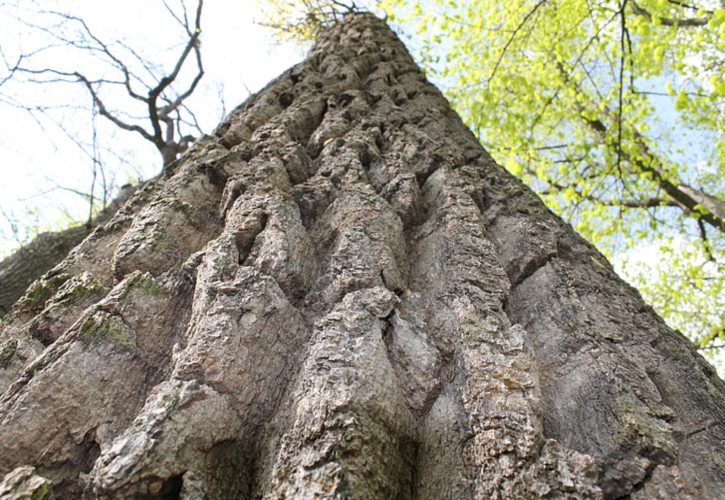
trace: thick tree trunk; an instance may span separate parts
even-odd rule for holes
[[[0,472],[8,474],[0,492],[52,487],[59,497],[124,498],[148,496],[194,498],[367,498],[692,497],[725,498],[725,387],[688,341],[668,328],[613,271],[605,259],[544,207],[531,192],[492,161],[435,88],[428,83],[392,32],[371,15],[353,15],[323,35],[307,61],[287,72],[231,114],[214,135],[197,141],[167,180],[137,195],[108,225],[96,231],[29,291],[13,310],[3,331]]]

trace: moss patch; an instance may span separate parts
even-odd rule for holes
[[[142,189],[137,192],[137,197],[143,200],[147,200],[162,187],[163,183],[161,180],[156,180],[147,183]]]
[[[128,284],[128,290],[139,290],[146,293],[148,295],[158,296],[163,294],[165,290],[161,285],[160,286],[150,273],[139,273],[131,279],[131,280]]]
[[[51,487],[49,482],[44,482],[37,487],[32,493],[31,500],[49,500],[53,498]]]
[[[54,299],[57,301],[79,299],[101,297],[108,293],[108,289],[95,279],[91,274],[86,272],[79,276],[73,278],[65,283],[58,291]]]
[[[219,275],[226,276],[230,273],[233,268],[235,264],[234,260],[228,254],[223,254],[214,260],[213,265],[214,272]]]
[[[176,211],[181,212],[185,214],[189,214],[195,210],[194,206],[187,202],[174,197],[175,198],[168,198],[163,200],[169,207]]]
[[[0,369],[5,369],[9,364],[15,354],[17,350],[18,342],[16,339],[10,339],[4,342],[0,348]]]
[[[42,278],[32,284],[23,297],[18,301],[18,308],[25,310],[31,310],[43,305],[49,298],[53,296],[56,292],[64,283],[70,279],[69,275],[63,273],[46,278]]]
[[[136,336],[134,332],[124,323],[120,317],[114,316],[104,312],[99,311],[84,320],[80,327],[78,338],[82,341],[88,343],[99,341],[106,341],[127,348],[132,349],[137,347]]]
[[[172,237],[162,228],[157,225],[155,225],[151,231],[146,232],[145,236],[148,241],[150,241],[150,247],[153,251],[162,252],[176,247],[176,244]]]
[[[31,500],[50,500],[53,498],[51,481],[37,474],[34,467],[26,465],[18,467],[6,475],[0,486],[0,494],[4,498],[21,498]]]

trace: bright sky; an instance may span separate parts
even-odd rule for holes
[[[62,128],[43,121],[43,127],[28,113],[0,102],[2,118],[0,124],[0,256],[15,246],[7,217],[14,217],[32,224],[35,220],[43,226],[57,224],[65,211],[76,218],[85,216],[88,203],[68,189],[89,192],[92,177],[92,161],[62,131],[90,136],[91,112],[72,110],[55,115],[62,117]],[[211,132],[222,116],[221,98],[229,111],[286,69],[304,58],[306,48],[291,43],[281,44],[275,41],[270,30],[254,22],[261,19],[256,0],[227,1],[206,0],[202,17],[202,48],[205,77],[189,103],[205,132]],[[107,42],[123,39],[137,51],[158,58],[158,54],[168,54],[166,69],[180,51],[181,31],[164,9],[161,1],[133,0],[118,2],[89,0],[35,2],[45,9],[55,9],[82,17],[97,36]],[[112,158],[109,152],[101,152],[102,158],[116,169],[116,184],[121,185],[134,178],[154,176],[160,169],[160,157],[153,147],[136,134],[113,129],[103,118],[98,118],[99,131],[122,158]],[[19,24],[15,18],[40,24],[44,18],[29,14],[35,3],[27,0],[0,2],[0,47],[5,58],[12,64],[20,51],[27,52],[45,41],[44,37]],[[26,86],[18,91],[23,104],[31,105],[50,102],[69,104],[90,102],[88,94],[78,86],[45,84],[45,86]],[[78,51],[56,50],[48,56],[47,66],[73,71],[77,68],[88,68],[88,61],[79,60]],[[193,17],[195,2],[188,0],[189,15]],[[169,0],[170,6],[179,5],[173,0]],[[14,90],[0,87],[0,92]],[[0,81],[6,74],[3,67]]]

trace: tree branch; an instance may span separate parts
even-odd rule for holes
[[[69,39],[64,38],[59,35],[53,30],[49,30],[42,26],[31,24],[30,25],[46,33],[65,44],[84,50],[95,52],[99,52],[108,57],[111,62],[124,76],[124,85],[129,96],[137,100],[145,102],[145,98],[133,89],[132,84],[133,74],[122,60],[112,52],[108,45],[95,35],[87,24],[84,19],[70,14],[50,10],[40,12],[59,17],[65,21],[69,21],[77,23],[81,26],[83,31],[97,46],[88,46]]]
[[[532,18],[539,8],[545,4],[548,0],[539,0],[529,12],[524,17],[511,34],[504,46],[495,64],[490,76],[488,77],[487,82],[490,82],[494,77],[508,49],[518,34],[518,33],[528,21]]]
[[[201,58],[199,44],[199,39],[201,32],[201,15],[203,4],[203,0],[199,0],[197,6],[195,22],[195,28],[170,74],[160,79],[157,85],[148,92],[148,101],[149,116],[154,132],[154,141],[160,149],[164,147],[165,143],[161,129],[160,121],[164,118],[180,104],[185,99],[193,92],[204,73]],[[188,56],[194,50],[198,71],[189,88],[170,104],[159,110],[157,101],[162,92],[175,81]]]
[[[725,201],[680,182],[674,182],[669,179],[665,169],[646,144],[644,138],[636,131],[632,131],[635,144],[643,156],[635,158],[625,151],[622,152],[622,157],[633,165],[641,172],[650,174],[655,182],[688,213],[692,213],[720,231],[725,233]],[[596,132],[605,143],[608,141],[607,136],[608,129],[600,119],[590,119],[582,116],[582,118],[592,130]]]
[[[621,150],[621,158],[627,161],[640,172],[650,175],[660,188],[686,212],[700,218],[721,232],[725,233],[725,201],[677,180],[670,180],[671,175],[647,145],[645,137],[637,130],[631,129],[632,141],[641,154],[635,157],[626,151]],[[584,107],[578,100],[576,105],[579,112],[579,116],[590,129],[595,132],[603,143],[616,147],[609,137],[609,129],[601,119],[588,117]],[[571,79],[560,63],[559,69],[565,82],[572,85],[577,94],[581,96],[585,95],[582,88]],[[610,117],[614,114],[606,105],[602,111],[605,117]]]
[[[98,94],[93,87],[92,83],[81,73],[75,72],[74,75],[86,86],[92,97],[94,103],[98,108],[99,114],[110,120],[115,125],[124,130],[137,132],[138,133],[147,140],[154,142],[154,137],[139,125],[129,124],[121,120],[109,111],[104,103],[100,98]]]
[[[712,12],[709,12],[710,15],[702,18],[693,18],[679,19],[656,16],[660,23],[665,26],[688,27],[699,27],[707,25],[710,19]],[[652,21],[653,17],[649,12],[641,7],[633,0],[631,0],[632,8],[633,12],[637,15],[645,17],[647,20]],[[670,0],[671,3],[692,9],[694,7]]]

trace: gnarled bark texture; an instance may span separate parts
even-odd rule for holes
[[[58,266],[36,283],[15,307],[3,329],[0,473],[10,473],[3,487],[53,484],[56,496],[100,498],[162,497],[201,498],[586,498],[725,497],[725,387],[683,336],[669,329],[613,271],[605,259],[542,205],[535,195],[493,162],[382,21],[359,13],[323,34],[308,58],[230,114],[214,135],[199,139],[168,178],[140,191],[107,225],[95,231]]]

